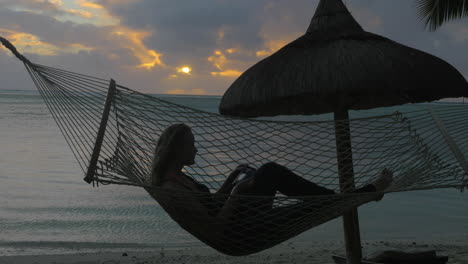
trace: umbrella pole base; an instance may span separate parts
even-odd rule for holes
[[[348,212],[343,215],[343,224],[345,240],[346,247],[346,251],[347,259],[349,264],[357,264],[361,263],[362,257],[362,249],[361,245],[360,232],[357,207]]]
[[[352,153],[351,136],[348,111],[346,108],[334,113],[335,123],[336,146],[339,177],[341,192],[345,193],[354,190],[355,186],[354,181],[354,174]],[[360,233],[358,214],[357,207],[343,214],[343,224],[346,247],[346,252],[348,263],[353,264],[357,264],[361,263],[362,255]]]
[[[348,262],[346,257],[344,256],[339,256],[333,255],[332,257],[336,264],[350,264],[350,262]],[[361,261],[357,263],[362,264],[383,264],[381,263],[368,261],[362,260]]]

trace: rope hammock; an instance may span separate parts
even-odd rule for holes
[[[459,104],[431,104],[405,113],[396,112],[385,115],[338,121],[288,122],[231,118],[190,108],[135,91],[107,80],[32,63],[23,58],[25,66],[48,107],[84,173],[87,181],[96,184],[117,184],[143,187],[180,226],[206,244],[221,252],[231,255],[246,255],[264,250],[339,216],[351,209],[376,199],[381,193],[348,193],[354,189],[372,183],[385,167],[394,172],[394,183],[384,192],[396,192],[440,188],[461,188],[468,186],[468,119],[468,106]],[[267,162],[275,162],[290,169],[302,177],[341,194],[320,196],[296,197],[277,195],[273,197],[257,196],[221,195],[198,192],[180,191],[176,192],[151,186],[150,169],[157,140],[165,128],[174,123],[185,123],[191,127],[196,139],[196,147],[199,151],[196,165],[184,168],[185,173],[212,190],[217,190],[229,174],[238,164],[245,163],[257,168]],[[354,174],[354,182],[339,182],[337,161],[335,127],[350,126],[353,166],[347,173]],[[220,205],[228,199],[237,199],[241,206],[235,210],[234,216],[224,217],[216,216]],[[195,195],[208,210],[202,210],[193,207],[190,201]],[[267,210],[258,210],[263,201],[273,201],[273,206]]]

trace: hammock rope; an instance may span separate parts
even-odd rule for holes
[[[442,104],[422,105],[404,113],[398,112],[383,115],[337,121],[276,121],[233,118],[194,109],[135,91],[111,81],[37,64],[22,60],[85,175],[87,180],[97,184],[117,184],[143,187],[180,226],[203,242],[228,255],[246,255],[266,249],[339,216],[351,209],[375,199],[383,193],[349,193],[354,189],[373,183],[385,167],[394,172],[394,182],[384,193],[441,188],[463,188],[468,186],[466,163],[468,156],[468,106],[458,104]],[[185,123],[191,127],[195,135],[198,152],[197,164],[184,169],[186,174],[213,191],[218,189],[232,170],[239,164],[246,163],[257,168],[268,162],[274,162],[287,167],[300,176],[340,194],[307,196],[260,196],[220,195],[202,192],[173,191],[151,186],[150,168],[156,143],[163,130],[173,123]],[[354,181],[340,185],[336,149],[335,126],[350,126],[352,153]],[[227,216],[219,215],[220,207],[229,199],[236,205],[234,213]],[[205,207],[200,209],[193,201],[194,197]]]

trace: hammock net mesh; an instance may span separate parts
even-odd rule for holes
[[[468,129],[468,106],[458,104],[436,104],[424,105],[406,113],[395,112],[385,115],[338,121],[329,120],[325,121],[290,122],[231,118],[182,106],[117,85],[113,91],[109,93],[109,81],[27,62],[25,65],[67,141],[84,173],[88,171],[98,137],[106,106],[110,107],[100,149],[95,166],[91,167],[93,184],[118,184],[140,186],[145,188],[180,226],[207,244],[224,253],[232,255],[245,255],[268,248],[309,229],[339,216],[353,208],[378,198],[383,193],[348,193],[355,189],[374,182],[385,167],[394,172],[394,183],[384,192],[393,192],[439,188],[462,188],[467,185]],[[195,136],[198,152],[196,165],[184,168],[185,173],[206,186],[213,192],[218,189],[232,170],[239,164],[246,163],[258,168],[267,162],[273,162],[285,166],[300,176],[326,188],[334,190],[337,194],[305,197],[286,196],[279,194],[274,197],[223,195],[181,191],[176,193],[151,186],[150,169],[156,143],[163,130],[174,123],[184,123],[190,126]],[[348,159],[354,164],[345,173],[354,175],[354,179],[340,183],[337,156],[337,140],[335,130],[341,127],[349,128],[351,139]],[[232,215],[228,217],[217,216],[220,206],[229,199],[239,204]],[[200,210],[190,200],[194,197],[200,200],[207,210]]]

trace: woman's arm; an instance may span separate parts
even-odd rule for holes
[[[233,186],[233,182],[237,177],[240,173],[242,169],[248,166],[247,164],[240,164],[233,170],[222,185],[218,190],[216,193],[217,194],[229,194],[232,190]]]

